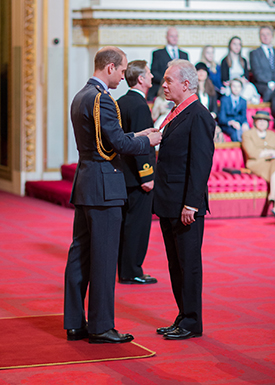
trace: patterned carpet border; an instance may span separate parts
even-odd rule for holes
[[[74,341],[67,341],[65,332],[62,328],[63,314],[52,314],[48,315],[13,317],[0,318],[0,328],[5,331],[5,336],[0,343],[1,350],[0,367],[1,370],[10,369],[17,369],[47,366],[55,366],[75,364],[84,364],[97,362],[147,358],[154,356],[155,352],[135,342],[120,344],[89,344],[88,340]],[[47,344],[40,342],[46,339]],[[63,359],[57,359],[62,355]],[[21,330],[25,333],[22,335]],[[49,334],[48,330],[52,331]]]

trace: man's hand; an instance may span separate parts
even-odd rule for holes
[[[248,122],[247,124],[246,122],[242,124],[242,128],[243,132],[246,131],[248,131],[250,128],[248,124]]]
[[[160,143],[162,139],[162,133],[158,131],[156,132],[151,132],[148,136],[150,142],[150,146],[153,147],[159,144],[160,144]]]
[[[241,126],[240,123],[234,120],[231,120],[227,123],[235,129],[238,130],[240,130]]]
[[[148,136],[150,133],[154,132],[158,132],[158,129],[154,128],[149,128],[145,129],[141,131],[135,133],[135,137],[142,136]]]
[[[195,211],[193,210],[188,209],[184,207],[182,210],[181,215],[181,221],[185,226],[189,225],[195,221],[194,214],[195,216]]]
[[[149,192],[153,189],[154,185],[154,181],[153,180],[142,184],[141,185],[142,189],[147,192]]]

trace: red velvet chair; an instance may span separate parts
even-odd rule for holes
[[[238,173],[231,173],[222,170],[225,168],[239,170],[244,169],[245,165],[242,151],[240,143],[226,143],[216,144],[216,147],[213,159],[213,164],[208,184],[210,204],[211,218],[248,217],[266,215],[267,207],[266,208],[268,189],[268,185],[265,180],[253,174],[249,174],[244,172]]]

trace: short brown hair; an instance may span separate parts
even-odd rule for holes
[[[123,51],[116,47],[110,46],[108,46],[103,48],[96,53],[95,60],[95,70],[100,70],[102,71],[108,64],[112,63],[116,66],[114,67],[117,68],[121,65],[123,57],[126,57],[126,55]]]
[[[144,77],[146,73],[145,66],[146,68],[147,62],[144,60],[134,60],[129,63],[125,72],[125,78],[129,87],[132,87],[136,85],[138,80],[138,78],[140,75]]]
[[[230,88],[233,82],[239,82],[240,83],[242,88],[243,88],[243,84],[240,78],[232,78],[234,79],[230,80]]]
[[[272,26],[270,25],[262,25],[259,30],[260,33],[262,29],[269,29],[272,33],[273,35],[274,31],[274,30]]]

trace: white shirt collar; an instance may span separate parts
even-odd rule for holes
[[[100,83],[107,92],[108,90],[108,88],[106,84],[100,79],[94,76],[92,76],[92,80],[93,79]]]
[[[138,93],[145,98],[146,98],[146,97],[145,93],[140,90],[133,88],[129,89],[132,91],[134,91]]]
[[[166,49],[168,53],[171,56],[169,57],[173,57],[173,49],[175,52],[177,57],[179,57],[178,51],[178,47],[177,46],[173,46],[169,44],[167,44],[166,47]]]
[[[232,101],[236,101],[239,102],[239,100],[240,96],[236,96],[232,94],[230,95],[232,100]]]
[[[261,131],[256,128],[257,133],[258,135],[261,139],[265,139],[266,135],[266,129],[265,131]]]
[[[271,47],[271,51],[273,55],[273,49],[272,45],[270,45],[262,44],[261,46],[264,52],[268,59],[269,57],[269,51],[268,51]]]

